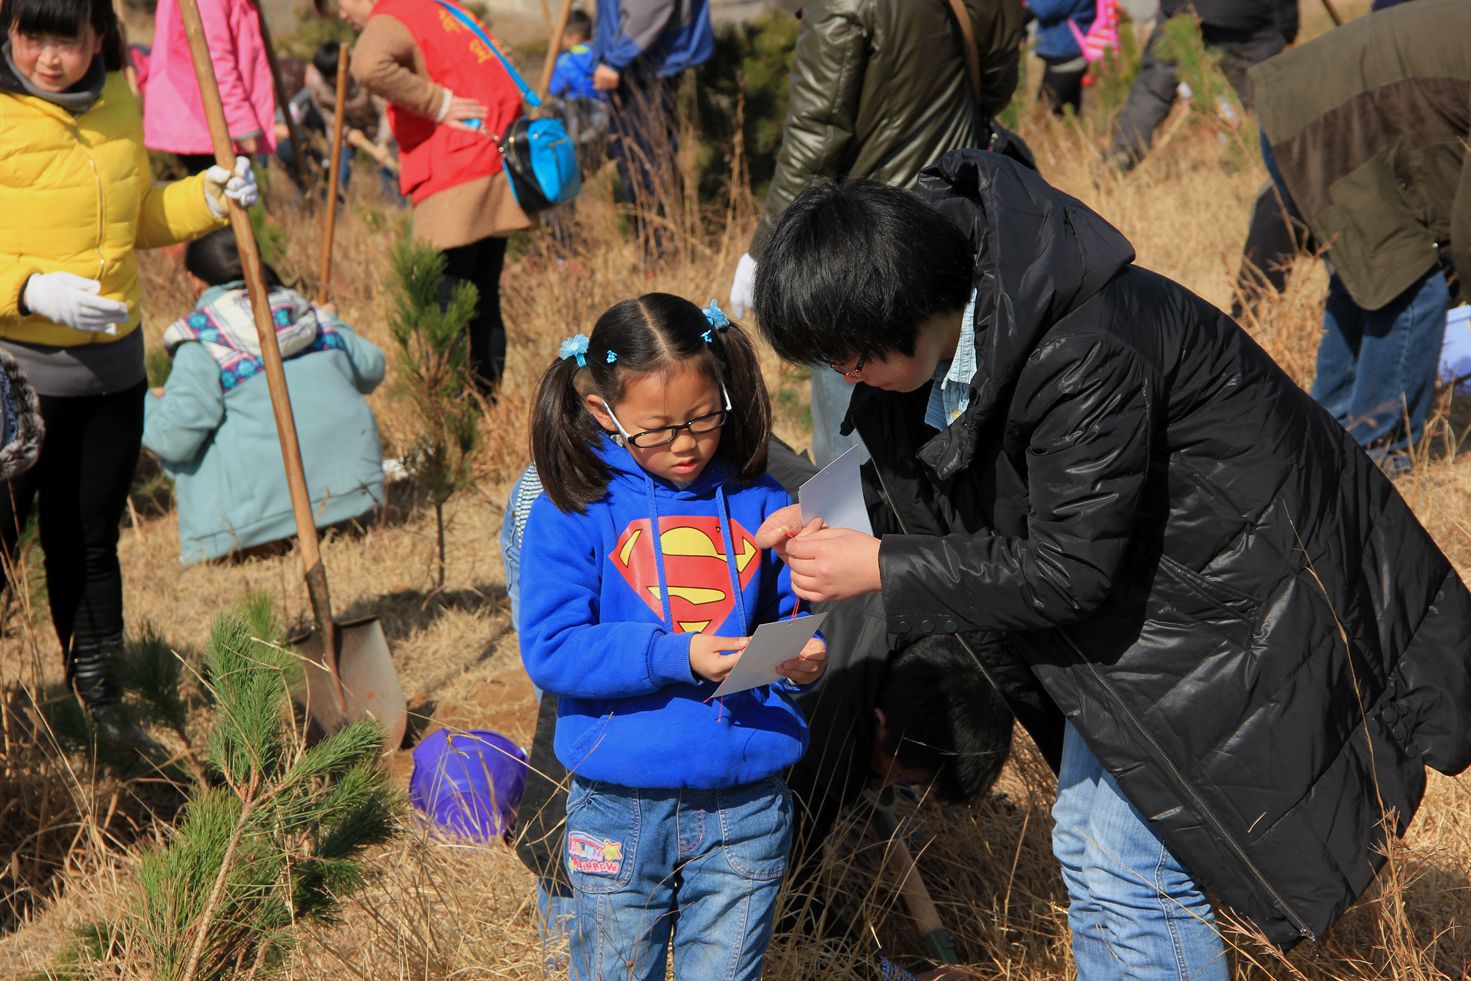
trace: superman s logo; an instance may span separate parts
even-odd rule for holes
[[[722,624],[736,606],[718,517],[680,516],[660,518],[661,540],[674,633],[695,633]],[[663,609],[650,518],[631,522],[620,537],[610,558],[633,591],[662,619]],[[742,591],[753,579],[760,553],[752,535],[733,519],[729,524],[735,552],[734,563]]]

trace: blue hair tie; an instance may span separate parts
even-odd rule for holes
[[[709,344],[713,343],[713,330],[706,330],[701,336],[705,343]]]
[[[562,342],[559,351],[559,360],[565,360],[575,357],[578,367],[586,367],[585,355],[589,347],[589,339],[587,335],[579,333]]]
[[[719,306],[717,300],[712,298],[708,305],[702,308],[702,312],[712,328],[723,331],[729,327],[731,322]],[[707,343],[710,337],[706,336]]]
[[[618,358],[618,356],[614,350],[610,349],[606,352],[606,364],[612,364],[616,362]]]

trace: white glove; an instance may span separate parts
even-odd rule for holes
[[[227,216],[227,207],[224,198],[238,203],[242,208],[249,208],[259,200],[258,186],[252,170],[250,158],[238,155],[233,173],[220,165],[211,166],[205,173],[204,191],[207,203],[212,213],[218,218]]]
[[[118,325],[127,323],[129,311],[127,303],[99,296],[101,282],[64,272],[30,275],[23,290],[22,301],[26,309],[35,314],[78,331],[116,335]]]
[[[754,303],[754,281],[758,262],[747,252],[741,256],[730,287],[729,304],[732,315],[739,319],[745,317],[748,309]]]

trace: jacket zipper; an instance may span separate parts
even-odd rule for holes
[[[105,202],[105,191],[100,173],[95,160],[91,153],[86,153],[87,159],[92,171],[96,185],[98,208],[98,225],[97,240],[98,262],[98,280],[101,281],[105,269],[104,242],[106,221]],[[79,144],[81,140],[79,127],[74,127],[74,132]]]
[[[1004,697],[1004,691],[990,671],[961,634],[957,632],[954,637],[960,645],[965,650],[992,688]],[[893,515],[902,534],[909,534],[907,526],[891,498],[880,468],[875,464],[873,469],[878,481],[881,495],[885,503]]]
[[[1252,876],[1266,891],[1274,902],[1304,938],[1316,943],[1319,939],[1303,920],[1264,876],[1236,840],[1165,753],[1154,738],[1139,721],[1111,683],[1086,656],[1066,632],[1059,628],[1058,633],[1119,706],[1132,725],[1149,744],[1157,757],[1165,766],[1199,811],[1209,822],[1218,835],[1227,843]],[[899,526],[901,533],[908,534],[907,527],[891,498],[880,468],[876,464],[873,471],[878,480],[881,494]],[[993,687],[1001,691],[995,680],[963,638],[957,634],[957,638]]]
[[[1135,730],[1147,741],[1158,760],[1163,763],[1178,785],[1190,799],[1200,814],[1205,817],[1215,831],[1229,846],[1254,879],[1263,887],[1277,906],[1287,917],[1302,937],[1316,943],[1318,938],[1302,918],[1286,901],[1261,872],[1242,847],[1171,760],[1153,736],[1143,725],[1112,684],[1084,654],[1079,645],[1060,627],[1057,632],[1120,708]]]

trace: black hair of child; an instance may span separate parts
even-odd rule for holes
[[[591,16],[583,10],[575,9],[570,12],[565,30],[566,36],[574,36],[584,41],[591,40],[593,35],[593,22]]]
[[[333,83],[336,77],[341,43],[336,40],[326,40],[319,45],[312,57],[312,64],[327,82]]]
[[[584,369],[573,358],[559,359],[548,368],[539,384],[532,412],[532,454],[548,497],[564,512],[580,512],[604,496],[611,473],[596,451],[605,433],[585,407],[583,398],[594,393],[614,407],[622,397],[624,381],[630,373],[658,372],[693,360],[713,379],[724,382],[733,406],[720,435],[719,452],[735,467],[741,482],[753,482],[765,473],[772,411],[752,339],[735,323],[722,330],[713,328],[700,308],[687,299],[665,293],[652,293],[617,303],[600,317],[591,333]],[[608,362],[608,351],[616,352],[616,362]]]
[[[886,717],[887,740],[883,749],[905,767],[933,774],[935,791],[945,803],[966,803],[974,800],[992,788],[1010,752],[1014,717],[1005,700],[954,635],[936,635],[918,640],[894,655],[875,702]]]
[[[217,230],[190,242],[186,248],[184,258],[185,268],[190,273],[211,286],[220,286],[244,280],[243,266],[232,231],[227,228]],[[263,270],[269,287],[275,288],[283,285],[279,276],[270,265],[263,263]]]
[[[0,5],[0,20],[7,35],[12,29],[29,36],[48,35],[63,38],[79,38],[88,22],[103,42],[102,55],[106,71],[121,71],[128,62],[122,27],[111,0],[4,0]]]
[[[755,283],[755,312],[763,334],[780,356],[789,361],[815,366],[896,354],[912,356],[921,325],[934,316],[963,309],[972,292],[975,261],[969,238],[956,224],[909,191],[866,179],[840,183],[822,182],[801,193],[782,214],[761,247]]]

